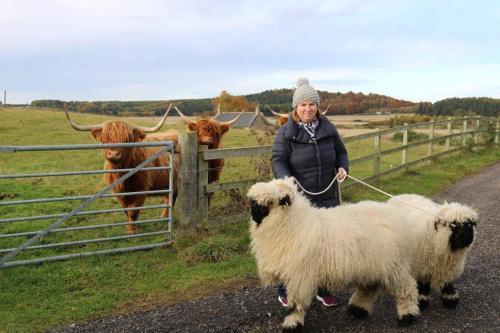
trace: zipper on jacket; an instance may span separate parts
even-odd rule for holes
[[[317,184],[317,188],[320,188],[321,178],[322,173],[321,172],[321,164],[320,153],[319,148],[317,142],[315,138],[311,138],[309,141],[309,143],[313,144],[315,149],[317,162],[318,164],[318,171]]]

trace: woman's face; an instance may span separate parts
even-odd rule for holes
[[[316,103],[308,101],[306,102],[298,103],[296,111],[297,115],[301,121],[305,123],[309,123],[313,121],[315,118],[317,114],[317,107]]]

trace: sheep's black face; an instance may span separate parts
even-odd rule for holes
[[[252,219],[259,225],[261,224],[263,219],[269,214],[269,209],[267,206],[263,206],[257,203],[255,200],[251,200],[251,211]]]
[[[452,251],[454,251],[468,247],[472,243],[474,239],[474,229],[476,225],[476,221],[469,220],[464,223],[456,224],[458,223],[451,223],[450,226],[452,232],[449,239],[449,244]]]

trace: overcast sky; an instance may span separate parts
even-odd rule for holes
[[[412,101],[435,101],[448,97],[484,96],[500,98],[500,1],[475,0],[463,1],[398,0],[264,1],[234,1],[86,0],[1,0],[0,5],[0,90],[7,90],[7,103],[28,103],[35,99],[88,100],[155,100],[212,97],[227,89],[231,94],[246,94],[281,88],[293,88],[298,77],[307,77],[315,88],[328,91],[377,93]]]

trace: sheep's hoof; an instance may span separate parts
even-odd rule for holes
[[[302,332],[303,325],[299,323],[296,326],[292,327],[283,327],[282,330],[283,333],[293,333]]]
[[[419,299],[419,310],[421,311],[427,309],[429,305],[429,300],[425,300],[421,299],[420,301]]]
[[[405,314],[399,319],[398,320],[398,326],[402,327],[406,327],[411,325],[415,323],[416,321],[416,316],[411,314]]]
[[[456,309],[457,306],[459,302],[459,298],[442,298],[443,307],[449,309]]]
[[[353,304],[349,304],[348,306],[347,313],[357,318],[358,319],[365,319],[369,316],[369,312],[363,308]]]

